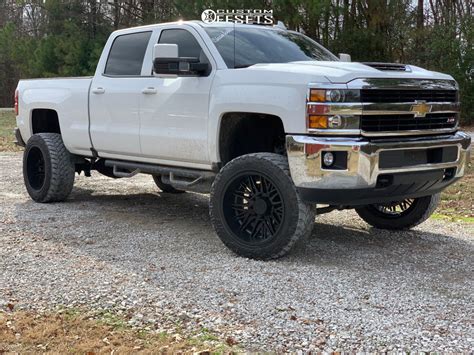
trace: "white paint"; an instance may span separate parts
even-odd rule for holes
[[[228,69],[213,43],[200,24],[196,22],[177,22],[116,31],[110,37],[105,46],[97,67],[94,78],[81,78],[30,80],[21,80],[18,86],[20,93],[20,111],[17,122],[23,137],[27,140],[31,134],[31,111],[36,108],[48,108],[58,111],[61,130],[66,146],[72,153],[89,156],[92,143],[100,156],[179,166],[210,169],[212,163],[219,161],[218,144],[220,121],[225,113],[238,111],[271,114],[281,118],[286,132],[292,134],[306,134],[305,109],[306,97],[309,83],[345,83],[358,78],[393,78],[452,79],[449,75],[428,71],[411,65],[411,72],[383,72],[359,63],[347,62],[298,62],[278,64],[260,64],[241,69]],[[152,65],[155,48],[160,48],[159,52],[172,56],[162,46],[156,46],[162,29],[181,28],[190,31],[201,45],[212,66],[212,73],[207,77],[156,77],[152,75]],[[109,51],[114,39],[121,34],[152,31],[140,77],[108,77],[103,74]]]
[[[178,56],[178,46],[175,44],[156,44],[154,45],[153,54],[153,58],[177,58]]]

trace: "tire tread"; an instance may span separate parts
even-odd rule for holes
[[[374,214],[371,209],[365,206],[364,207],[356,208],[356,211],[361,218],[366,222],[376,228],[391,230],[405,230],[410,229],[422,223],[428,219],[436,209],[440,200],[440,193],[430,196],[422,197],[419,205],[414,208],[408,215],[400,217],[399,219],[385,219],[380,216]]]
[[[68,197],[72,190],[74,184],[75,170],[74,165],[71,159],[71,154],[69,153],[64,145],[61,135],[56,133],[40,133],[32,136],[28,143],[39,145],[44,144],[47,149],[47,155],[44,159],[49,159],[51,167],[51,175],[49,183],[49,187],[45,195],[34,200],[44,203],[64,201]]]
[[[223,169],[232,169],[235,165],[244,164],[246,160],[253,160],[257,159],[263,162],[269,162],[282,171],[289,177],[290,186],[294,191],[297,197],[298,209],[292,213],[297,213],[297,221],[296,228],[294,232],[283,247],[268,255],[262,255],[252,252],[237,252],[243,256],[258,259],[268,260],[282,257],[288,253],[294,245],[300,238],[308,236],[311,232],[314,224],[315,214],[315,206],[303,202],[298,194],[292,181],[287,158],[281,155],[270,153],[253,153],[238,157],[226,165]],[[220,172],[214,181],[211,189],[210,210],[210,214],[211,222],[224,244],[232,250],[235,250],[233,245],[228,243],[221,235],[227,233],[224,229],[217,213],[213,213],[216,209],[214,205],[215,202],[213,197],[217,186],[221,183],[222,175]]]

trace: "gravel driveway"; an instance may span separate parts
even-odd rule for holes
[[[4,153],[0,155],[0,306],[13,301],[17,308],[53,309],[59,306],[84,307],[97,310],[110,309],[129,317],[131,324],[166,330],[178,327],[185,332],[195,332],[205,328],[225,339],[231,337],[247,350],[285,350],[308,349],[341,350],[367,350],[473,351],[474,345],[473,325],[474,305],[473,293],[474,231],[471,225],[430,220],[413,231],[390,233],[370,228],[351,211],[336,212],[318,217],[313,234],[308,240],[299,243],[289,257],[276,261],[262,262],[236,257],[222,245],[209,224],[207,196],[190,193],[175,196],[161,194],[148,175],[114,180],[95,174],[92,178],[78,177],[73,193],[67,202],[58,204],[35,204],[28,198],[22,182],[20,154]]]

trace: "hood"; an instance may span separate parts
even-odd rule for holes
[[[309,76],[324,76],[329,82],[336,83],[347,83],[355,79],[366,78],[386,78],[429,79],[454,80],[450,75],[429,71],[419,67],[411,65],[406,65],[407,71],[402,71],[380,70],[365,64],[356,62],[322,61],[298,61],[300,62],[280,63],[258,64],[252,66],[246,69],[253,70],[259,70],[282,71],[293,73],[306,74]]]

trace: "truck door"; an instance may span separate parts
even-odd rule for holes
[[[144,59],[152,31],[125,34],[115,37],[111,46],[107,60],[102,69],[98,66],[98,71],[93,79],[90,91],[90,131],[93,144],[100,156],[111,157],[123,155],[132,156],[140,154],[140,141],[139,132],[140,126],[139,103],[145,78],[141,74]]]
[[[209,95],[214,72],[214,68],[208,76],[192,77],[151,77],[146,80],[140,100],[140,117],[141,121],[140,134],[142,152],[144,156],[160,160],[167,164],[174,165],[172,161],[188,162],[190,166],[209,165],[208,136]],[[209,61],[210,55],[198,33],[191,27],[187,28],[181,26],[177,28],[167,28],[160,31],[158,43],[177,44],[180,57],[198,57],[202,61]]]

